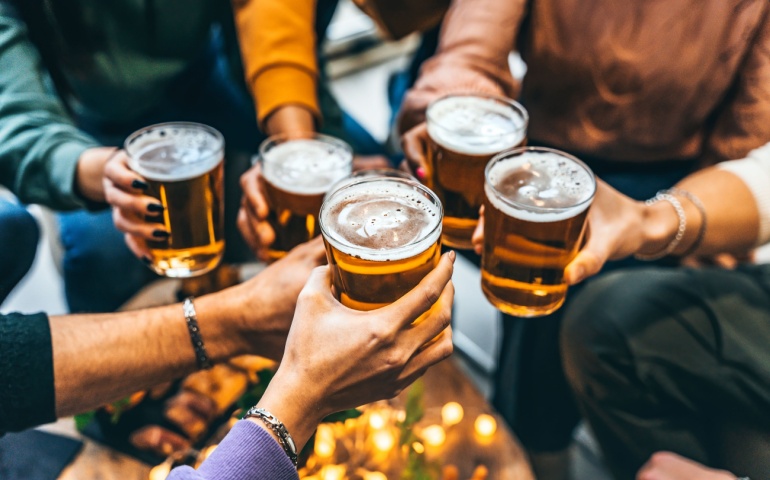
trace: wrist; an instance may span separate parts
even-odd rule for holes
[[[243,334],[240,325],[228,311],[229,307],[223,309],[223,305],[231,304],[232,302],[218,298],[216,293],[195,298],[194,303],[200,328],[200,332],[211,360],[216,364],[242,354],[249,353],[248,341]]]
[[[269,135],[276,135],[281,134],[290,136],[315,131],[315,119],[311,111],[304,107],[297,105],[285,105],[272,112],[267,118],[265,122],[266,130]]]
[[[667,202],[658,202],[650,205],[641,204],[642,212],[642,243],[637,253],[642,254],[653,254],[662,251],[671,243],[672,239],[676,236],[679,225],[679,218],[674,208]]]
[[[94,147],[86,150],[81,154],[77,164],[76,173],[76,191],[86,200],[98,203],[104,203],[105,199],[103,183],[104,171],[106,164],[118,150],[116,147]]]

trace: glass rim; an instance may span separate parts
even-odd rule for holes
[[[414,187],[428,198],[430,198],[438,208],[438,219],[435,226],[427,233],[418,239],[397,248],[384,250],[368,250],[367,253],[375,257],[384,257],[392,255],[395,252],[401,252],[417,245],[434,235],[438,234],[439,241],[443,222],[444,211],[443,205],[437,195],[430,189],[418,181],[402,177],[394,177],[372,176],[370,177],[362,177],[354,181],[341,186],[327,195],[324,199],[318,217],[319,224],[323,238],[334,246],[339,250],[338,245],[343,244],[329,232],[323,220],[325,211],[329,206],[332,199],[351,188],[367,183],[384,181],[408,185]],[[354,247],[357,248],[366,248],[364,247]]]
[[[511,207],[521,210],[540,213],[556,213],[563,212],[584,206],[589,207],[594,198],[597,188],[597,183],[595,175],[588,165],[573,155],[557,149],[547,147],[531,146],[524,146],[504,151],[494,156],[486,165],[484,176],[485,186],[489,186],[499,200]],[[585,200],[566,207],[540,207],[531,205],[527,205],[510,199],[501,193],[489,180],[489,175],[493,166],[505,159],[522,154],[526,152],[532,152],[553,153],[569,160],[575,163],[587,172],[592,183],[592,189],[591,193]]]
[[[153,124],[139,129],[135,131],[126,138],[124,142],[124,149],[129,157],[133,157],[131,146],[137,139],[146,134],[150,133],[154,130],[162,128],[177,128],[191,130],[197,130],[204,131],[214,137],[218,144],[212,153],[218,153],[224,150],[224,136],[217,129],[205,124],[194,122],[176,121],[174,122],[165,122]],[[200,160],[195,162],[197,164],[204,160]]]
[[[316,132],[301,132],[299,137],[294,134],[286,134],[284,133],[272,135],[266,138],[260,143],[257,156],[253,157],[253,164],[260,163],[264,163],[265,154],[271,146],[290,142],[296,140],[316,140],[336,147],[345,152],[349,158],[346,163],[352,164],[354,155],[352,146],[340,138]]]
[[[432,108],[440,102],[453,98],[466,98],[475,97],[494,101],[509,107],[519,115],[523,121],[522,125],[513,131],[503,133],[494,135],[465,135],[466,137],[483,138],[501,138],[516,133],[524,132],[526,136],[529,122],[529,114],[525,107],[515,100],[503,96],[481,93],[468,92],[466,93],[456,93],[445,95],[431,101],[425,111],[426,121],[444,130],[449,130],[447,126],[443,125],[431,113]]]

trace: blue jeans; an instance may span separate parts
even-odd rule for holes
[[[24,207],[6,200],[0,199],[0,273],[0,305],[17,284],[26,274],[34,261],[39,237],[39,230],[35,220]]]

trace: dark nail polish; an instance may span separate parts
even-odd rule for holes
[[[151,260],[148,256],[143,256],[141,259],[142,262],[146,265],[150,265],[152,261]]]
[[[147,205],[147,210],[148,212],[153,213],[160,213],[164,211],[164,207],[160,204],[152,203]]]
[[[131,184],[132,188],[142,190],[147,190],[148,186],[149,185],[145,182],[140,180],[134,179]]]
[[[169,232],[167,232],[163,230],[154,230],[153,232],[153,236],[157,238],[167,239],[170,235]]]

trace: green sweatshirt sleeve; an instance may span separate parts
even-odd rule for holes
[[[86,204],[75,191],[75,175],[78,158],[84,150],[98,145],[97,141],[78,129],[67,113],[60,99],[46,88],[46,73],[38,52],[28,36],[25,24],[19,17],[15,8],[7,2],[0,2],[0,184],[10,189],[23,203],[39,203],[58,210],[82,208]]]

